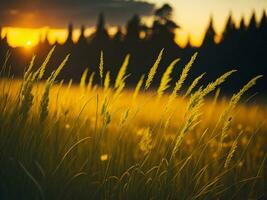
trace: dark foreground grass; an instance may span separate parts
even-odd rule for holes
[[[256,82],[260,77],[254,78],[229,100],[222,99],[217,91],[213,99],[205,99],[207,95],[223,84],[235,71],[228,72],[206,86],[197,86],[203,75],[194,82],[184,95],[179,93],[195,59],[195,54],[184,70],[170,95],[163,94],[170,86],[172,70],[177,60],[168,67],[157,92],[148,91],[163,53],[162,51],[146,78],[142,77],[133,92],[124,90],[129,57],[127,57],[112,87],[109,72],[105,73],[103,55],[99,66],[103,87],[93,86],[93,74],[87,80],[87,70],[82,76],[80,86],[65,85],[53,83],[67,59],[59,67],[46,82],[41,82],[46,65],[52,53],[37,71],[32,71],[33,61],[25,74],[23,80],[5,79],[0,80],[1,91],[0,96],[0,199],[37,199],[54,200],[112,199],[252,199],[266,199],[267,170],[266,165],[266,106],[240,103],[241,98]]]

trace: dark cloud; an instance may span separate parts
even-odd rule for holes
[[[1,0],[0,9],[0,25],[36,27],[44,26],[65,27],[67,23],[71,21],[78,25],[82,24],[91,25],[95,24],[98,15],[101,11],[105,14],[107,21],[110,25],[120,25],[125,23],[132,15],[137,14],[146,16],[151,15],[154,9],[154,5],[143,1],[125,0],[23,0]]]

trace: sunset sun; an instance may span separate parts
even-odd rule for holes
[[[26,48],[31,48],[32,46],[32,41],[28,40],[25,45]]]

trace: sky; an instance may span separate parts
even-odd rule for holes
[[[257,19],[259,20],[264,9],[267,9],[267,0],[143,0],[141,1],[133,0],[44,0],[1,0],[0,13],[0,26],[4,27],[2,33],[2,37],[8,32],[8,42],[13,46],[30,46],[35,44],[48,33],[48,37],[50,42],[57,40],[63,43],[67,35],[66,29],[68,22],[73,22],[77,29],[74,33],[74,41],[79,37],[79,27],[83,24],[87,26],[86,35],[90,35],[93,31],[91,27],[96,23],[97,17],[100,12],[104,12],[111,32],[113,34],[115,25],[124,25],[129,18],[134,14],[138,14],[149,18],[156,7],[160,6],[164,3],[169,3],[175,10],[173,18],[182,28],[177,30],[176,41],[182,46],[186,44],[189,39],[192,44],[196,46],[200,45],[211,16],[214,18],[214,24],[216,32],[220,35],[224,27],[226,19],[231,12],[237,24],[243,16],[247,24],[253,11],[255,11]]]

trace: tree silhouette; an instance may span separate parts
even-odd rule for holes
[[[87,42],[87,40],[85,36],[85,32],[84,34],[85,30],[85,26],[82,25],[81,28],[80,33],[81,31],[80,36],[78,40],[78,43],[77,44],[81,46],[85,46]]]
[[[158,21],[160,21],[160,23],[164,24],[166,21],[171,19],[173,14],[173,8],[168,4],[164,4],[162,7],[158,8],[155,12],[155,16],[156,16]]]
[[[71,23],[69,23],[68,28],[68,34],[67,38],[65,42],[66,43],[64,44],[69,46],[74,44],[73,41],[73,24]]]
[[[256,31],[257,28],[256,15],[254,10],[249,23],[248,29],[252,32]]]
[[[202,46],[210,48],[208,47],[211,47],[215,45],[215,39],[216,33],[214,29],[213,21],[213,17],[211,15],[209,25],[206,31],[203,41]]]
[[[104,48],[109,43],[110,39],[110,37],[107,30],[105,26],[105,18],[103,13],[100,13],[96,27],[96,29],[95,33],[92,34],[91,39],[91,44],[100,48]]]
[[[259,26],[261,28],[265,28],[267,24],[267,19],[266,12],[264,9],[264,11],[261,18]]]
[[[123,40],[123,35],[120,25],[118,28],[117,26],[117,31],[114,36],[113,38],[113,42],[114,41],[118,43],[122,42]]]
[[[231,40],[232,36],[233,37],[236,30],[236,28],[234,22],[232,18],[232,13],[230,13],[228,19],[227,19],[223,34],[222,35],[222,40],[227,41],[225,42],[229,42],[226,40]]]
[[[243,18],[242,16],[239,26],[239,32],[245,32],[247,28],[245,24],[244,16]]]
[[[265,10],[262,15],[261,20],[259,25],[259,29],[261,36],[260,34],[261,40],[265,45],[266,48],[267,40],[266,42],[267,34],[267,18]]]
[[[140,40],[140,32],[142,31],[142,27],[140,17],[138,15],[134,15],[129,21],[126,26],[127,32],[125,38],[126,41],[136,42]]]
[[[165,42],[166,46],[173,46],[175,42],[174,40],[175,36],[175,30],[180,27],[172,20],[173,10],[173,8],[168,4],[164,4],[164,5],[156,10],[155,11],[154,16],[154,20],[153,24],[152,29],[151,39],[153,43],[157,43],[161,45],[160,46],[164,45]],[[162,38],[164,38],[164,42],[162,42]]]

